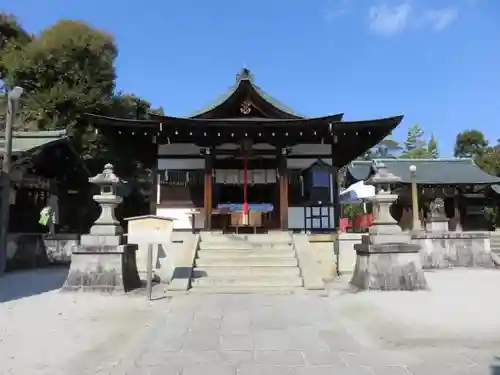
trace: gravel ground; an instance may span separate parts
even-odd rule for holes
[[[351,293],[344,278],[333,285],[327,298],[305,292],[289,295],[211,295],[189,294],[147,302],[143,296],[111,296],[61,293],[56,290],[63,282],[66,271],[61,268],[10,274],[0,280],[0,342],[0,374],[46,375],[71,374],[81,375],[90,374],[124,375],[147,374],[286,374],[472,374],[500,374],[496,359],[500,352],[500,303],[497,297],[500,285],[500,272],[493,270],[446,270],[426,273],[432,291],[418,292],[375,292]]]
[[[138,296],[107,296],[95,294],[58,292],[58,288],[64,283],[67,269],[62,268],[51,268],[10,274],[0,280],[0,309],[0,374],[54,374],[74,374],[97,373],[101,367],[111,368],[119,364],[120,360],[118,354],[126,353],[147,330],[157,317],[163,317],[167,300],[161,300],[150,303]]]

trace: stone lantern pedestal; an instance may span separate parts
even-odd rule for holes
[[[62,290],[73,290],[111,292],[127,292],[141,286],[136,263],[136,252],[139,247],[135,244],[125,244],[122,234],[123,230],[115,216],[114,212],[117,205],[123,201],[116,193],[117,187],[123,182],[114,174],[113,165],[107,164],[104,168],[103,172],[88,180],[100,187],[100,194],[93,197],[100,206],[102,211],[100,216],[91,228],[90,233],[81,237],[80,245],[74,247],[72,253],[71,264],[67,279]]]
[[[409,233],[404,233],[390,213],[390,206],[399,197],[391,193],[391,185],[398,183],[399,178],[388,172],[384,165],[379,165],[377,173],[366,183],[376,186],[377,193],[373,200],[374,221],[368,235],[363,236],[361,244],[354,245],[356,252],[356,265],[351,281],[352,285],[362,290],[379,290],[386,291],[427,289],[427,284],[420,260],[420,245],[411,244],[411,238]]]

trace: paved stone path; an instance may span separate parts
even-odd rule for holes
[[[489,366],[494,363],[495,350],[491,348],[481,349],[448,346],[409,345],[398,347],[379,338],[371,336],[335,306],[335,300],[314,295],[263,296],[251,295],[191,295],[173,298],[162,323],[152,331],[146,343],[139,344],[139,350],[111,374],[134,375],[145,374],[220,375],[287,374],[372,375],[489,374],[493,373]]]
[[[21,298],[22,293],[6,293],[0,307],[0,375],[152,375],[229,374],[236,375],[259,374],[397,375],[500,374],[499,362],[495,359],[500,353],[500,303],[497,297],[500,286],[500,271],[468,271],[427,273],[433,292],[397,293],[353,293],[337,283],[327,297],[309,293],[289,295],[212,295],[190,294],[149,302],[142,297],[60,293],[56,291]],[[31,283],[36,279],[18,275],[16,281],[27,280]],[[13,281],[10,275],[0,281]]]

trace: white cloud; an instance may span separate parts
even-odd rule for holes
[[[385,35],[392,35],[406,28],[412,9],[411,5],[408,3],[404,3],[396,6],[389,6],[385,4],[377,6],[372,6],[369,10],[369,17],[370,27],[374,32]]]
[[[458,9],[451,7],[447,8],[439,9],[434,9],[426,10],[423,15],[423,23],[429,26],[435,30],[435,31],[439,31],[444,29],[452,23],[458,16]]]

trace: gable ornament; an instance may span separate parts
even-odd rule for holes
[[[240,110],[242,114],[246,115],[250,114],[250,113],[252,109],[252,103],[251,101],[247,99],[241,103]]]

